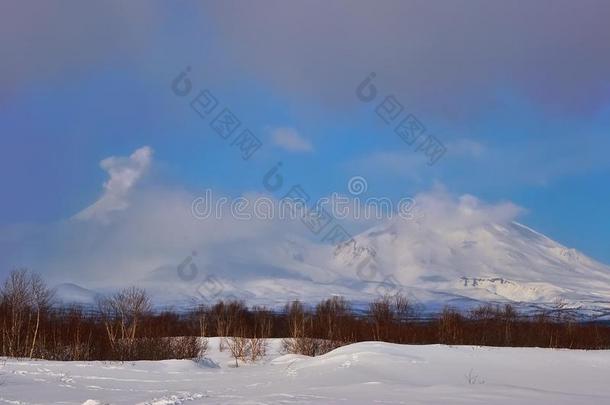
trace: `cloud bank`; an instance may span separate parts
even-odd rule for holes
[[[311,1],[298,3],[269,0],[262,2],[240,2],[206,5],[205,12],[213,17],[225,43],[242,64],[278,87],[326,104],[343,104],[352,101],[354,87],[371,71],[377,71],[379,87],[386,94],[393,94],[419,112],[435,111],[451,119],[471,117],[473,113],[489,105],[502,89],[510,87],[554,111],[591,114],[608,99],[610,60],[610,27],[607,23],[610,3],[602,0],[586,0],[577,4],[568,0],[541,0],[503,3],[478,0],[438,1],[387,1],[374,3],[366,1]]]
[[[13,229],[2,229],[3,269],[25,266],[41,273],[53,282],[73,282],[90,287],[118,287],[132,282],[161,289],[188,287],[178,277],[175,268],[189,256],[193,257],[200,272],[199,278],[212,274],[223,279],[244,282],[262,277],[282,279],[292,278],[321,282],[325,282],[342,273],[340,268],[331,274],[334,247],[323,243],[298,220],[261,219],[239,220],[228,214],[200,221],[192,215],[192,204],[197,195],[186,190],[151,184],[140,186],[138,181],[153,164],[152,148],[142,146],[128,157],[114,156],[103,160],[101,166],[111,176],[104,184],[104,193],[99,200],[76,215],[77,220],[69,219],[51,224],[26,227],[17,232]],[[508,223],[523,211],[511,203],[486,204],[471,196],[454,197],[440,188],[414,196],[419,211],[415,221],[390,220],[398,226],[409,227],[409,234],[416,239],[434,228],[439,232],[477,227],[489,223]],[[352,218],[343,221],[344,227],[355,234],[358,225]],[[252,200],[261,194],[247,193],[242,197]],[[390,226],[386,221],[378,226]]]

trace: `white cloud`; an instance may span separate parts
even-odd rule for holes
[[[106,221],[109,213],[126,209],[129,205],[127,196],[129,192],[143,175],[147,172],[152,160],[153,150],[147,145],[136,150],[128,157],[120,157],[112,156],[105,159],[100,162],[100,166],[108,173],[109,178],[104,184],[104,193],[97,201],[74,216],[74,218],[81,220],[95,220]]]
[[[424,176],[430,171],[430,167],[427,163],[426,157],[423,153],[419,153],[412,150],[401,150],[399,151],[381,151],[373,152],[367,155],[354,160],[347,165],[350,170],[358,170],[360,174],[365,174],[369,173],[376,174],[380,173],[391,174],[399,178],[415,182],[420,182]]]
[[[293,128],[282,127],[273,129],[272,134],[272,138],[275,144],[280,147],[286,150],[294,152],[311,152],[313,149],[313,147],[309,140],[306,139],[302,136]]]
[[[114,157],[103,160],[102,166],[109,174],[104,194],[98,201],[78,214],[79,218],[103,219],[84,221],[63,221],[17,232],[0,229],[0,241],[15,249],[7,249],[8,254],[0,257],[0,268],[11,268],[17,265],[23,265],[42,273],[51,283],[72,282],[91,288],[115,288],[132,282],[153,291],[161,291],[160,296],[180,298],[184,294],[196,295],[195,290],[208,274],[222,279],[227,289],[233,284],[249,294],[261,294],[264,288],[248,289],[252,285],[265,280],[267,289],[284,279],[296,286],[306,283],[327,283],[339,276],[354,277],[353,269],[341,269],[334,266],[333,248],[320,242],[322,235],[312,235],[300,220],[239,220],[226,213],[219,219],[197,220],[192,213],[192,201],[198,196],[179,188],[155,186],[134,187],[151,164],[152,150],[146,147],[137,150],[129,157]],[[477,232],[478,228],[487,224],[507,224],[522,211],[512,204],[486,204],[471,196],[454,197],[440,189],[414,196],[424,216],[415,221],[395,221],[396,226],[408,228],[403,233],[407,239],[400,250],[415,257],[406,263],[418,263],[429,256],[444,257],[443,235],[460,236],[464,232]],[[193,260],[198,269],[198,277],[191,281],[180,280],[176,267],[195,251]],[[354,221],[347,219],[339,221],[350,233],[359,227]],[[103,221],[111,212],[113,220],[110,227]],[[392,268],[392,256],[388,253],[387,269]],[[244,194],[251,202],[259,194]],[[326,290],[321,289],[314,292],[324,296]]]
[[[467,138],[462,138],[448,144],[447,147],[448,153],[453,156],[466,157],[479,157],[486,151],[486,147],[481,143],[475,140]]]
[[[114,287],[135,282],[143,287],[167,291],[167,295],[177,295],[175,290],[188,287],[192,290],[207,274],[241,283],[248,280],[297,279],[319,281],[327,274],[334,256],[332,247],[321,243],[321,235],[313,235],[300,220],[260,219],[242,220],[231,217],[228,205],[224,205],[222,218],[196,219],[192,213],[192,201],[199,196],[181,189],[155,186],[133,189],[129,196],[129,202],[124,209],[114,211],[111,227],[99,221],[63,221],[10,235],[5,228],[0,234],[15,247],[8,256],[0,257],[1,268],[11,268],[18,264],[42,272],[51,283],[72,282],[88,287]],[[413,239],[409,246],[428,245],[426,235],[434,230],[440,234],[479,226],[486,223],[506,223],[519,214],[520,209],[511,204],[487,205],[470,196],[458,198],[437,190],[414,196],[424,215],[417,222],[401,221]],[[192,283],[186,283],[177,276],[176,268],[193,251],[197,252],[195,262],[199,270],[198,279]],[[350,233],[362,228],[357,221],[348,218],[339,221]],[[244,194],[245,199],[253,201],[259,194]],[[36,246],[36,251],[29,250],[29,246]]]
[[[491,204],[485,202],[470,194],[465,194],[457,197],[449,193],[441,186],[437,186],[430,191],[416,195],[415,200],[425,213],[424,221],[429,228],[441,233],[453,230],[464,230],[489,224],[497,224],[504,225],[509,223],[525,212],[523,208],[510,202],[502,202]]]

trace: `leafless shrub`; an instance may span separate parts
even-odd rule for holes
[[[249,341],[250,351],[250,361],[256,361],[259,359],[264,357],[266,353],[267,343],[267,338],[269,338],[271,334],[272,324],[272,314],[266,307],[253,307],[253,331],[252,336]]]
[[[207,342],[202,346],[201,341],[197,336],[186,336],[184,337],[179,337],[171,338],[171,354],[174,358],[179,359],[198,359],[202,357],[207,350]]]
[[[256,338],[250,338],[249,341],[250,351],[249,349],[250,355],[250,361],[254,362],[264,357],[266,353],[267,340],[264,338],[254,337]]]
[[[133,359],[142,360],[182,359],[199,359],[201,355],[201,348],[198,337],[194,336],[187,336],[185,337],[143,337],[133,340],[119,340],[115,348],[114,353],[118,356],[114,359],[125,361]]]
[[[266,339],[262,338],[250,338],[242,336],[228,337],[226,341],[232,357],[235,359],[235,367],[239,366],[239,361],[245,362],[248,361],[254,362],[264,357],[266,350]]]
[[[469,369],[471,370],[466,374],[465,373],[465,377],[469,385],[485,384],[485,381],[476,374],[474,373],[473,369]]]
[[[282,341],[282,351],[285,353],[299,354],[307,356],[316,356],[327,352],[327,347],[324,347],[321,343],[323,340],[309,337],[302,337],[300,338],[284,338]]]
[[[105,326],[106,331],[111,347],[122,357],[128,358],[133,356],[132,351],[138,352],[136,338],[137,328],[142,317],[148,314],[151,309],[150,299],[145,290],[137,288],[132,286],[124,289],[109,297],[104,297],[98,300],[98,309]]]
[[[208,339],[204,337],[200,337],[198,341],[199,343],[199,352],[197,358],[201,358],[205,357],[208,352],[209,348],[209,341]]]
[[[249,339],[243,336],[234,336],[226,339],[227,345],[230,351],[231,355],[235,360],[235,367],[239,366],[238,360],[245,361],[249,358],[250,354],[250,348]]]

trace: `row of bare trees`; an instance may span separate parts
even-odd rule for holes
[[[578,322],[565,311],[541,311],[534,315],[519,314],[512,306],[483,306],[463,313],[449,307],[434,317],[422,320],[419,308],[402,295],[382,297],[370,303],[367,309],[356,310],[343,297],[331,297],[311,307],[299,301],[289,302],[283,310],[274,312],[264,307],[249,308],[243,301],[220,301],[210,306],[199,306],[188,311],[154,310],[149,297],[144,290],[130,287],[99,300],[95,308],[67,307],[54,304],[52,292],[38,275],[21,270],[10,273],[0,289],[0,356],[29,357],[62,360],[121,360],[181,358],[196,358],[207,350],[207,336],[220,336],[219,350],[229,350],[237,363],[257,360],[265,355],[268,338],[282,338],[283,349],[287,352],[313,356],[325,353],[340,346],[361,341],[383,341],[406,344],[458,344],[500,346],[527,346],[590,349],[610,349],[610,326],[606,324]]]
[[[49,311],[53,297],[52,291],[48,289],[40,276],[36,274],[31,274],[24,270],[20,270],[10,273],[0,291],[0,309],[3,315],[1,323],[2,327],[2,353],[7,356],[20,357],[33,357],[39,341],[39,335],[41,320]]]
[[[345,299],[337,297],[322,301],[312,309],[297,301],[287,304],[283,313],[286,329],[282,329],[283,347],[286,352],[313,356],[325,353],[339,346],[362,341],[382,341],[404,344],[432,344],[473,345],[586,349],[610,349],[610,327],[607,323],[591,322],[580,322],[568,311],[554,311],[544,310],[528,315],[518,313],[512,305],[485,305],[463,312],[448,307],[434,316],[422,320],[421,313],[422,309],[402,295],[381,297],[370,303],[367,310],[363,312],[354,311]]]
[[[204,351],[206,342],[194,327],[188,327],[185,333],[176,337],[172,324],[184,325],[184,321],[171,314],[152,314],[150,299],[144,290],[133,287],[127,288],[111,296],[101,298],[96,308],[84,308],[76,306],[61,307],[54,300],[54,294],[39,275],[23,270],[17,270],[10,273],[0,288],[0,356],[39,358],[61,360],[120,360],[182,358],[195,358]],[[197,320],[190,316],[189,325]]]

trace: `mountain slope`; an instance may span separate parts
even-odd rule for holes
[[[192,279],[180,278],[175,266],[167,265],[154,270],[135,284],[148,290],[157,304],[175,306],[214,302],[221,298],[241,298],[251,305],[261,304],[278,307],[295,298],[312,303],[333,295],[341,295],[362,306],[379,295],[401,293],[432,312],[445,306],[470,307],[486,302],[507,303],[532,307],[561,305],[604,316],[610,306],[610,268],[527,227],[495,213],[482,215],[480,206],[476,212],[467,208],[473,202],[465,201],[452,212],[428,210],[426,215],[410,220],[390,219],[358,235],[351,241],[335,247],[296,237],[280,243],[236,248],[230,257],[199,254],[190,258],[197,269]],[[64,285],[60,295],[82,302],[92,302],[96,294]]]
[[[367,247],[375,252],[372,262],[378,273],[377,281],[387,277],[395,279],[397,284],[413,291],[423,291],[455,297],[485,301],[501,301],[523,303],[551,303],[561,299],[574,306],[598,306],[610,300],[610,268],[556,242],[516,222],[509,222],[505,224],[482,223],[471,226],[435,228],[423,224],[392,221],[356,236],[355,243],[344,244],[335,250],[334,268],[342,269],[349,268],[357,275],[357,255],[353,246]]]
[[[72,304],[78,304],[88,306],[94,305],[95,304],[98,293],[75,284],[71,283],[63,283],[54,287],[55,299],[61,303]]]

